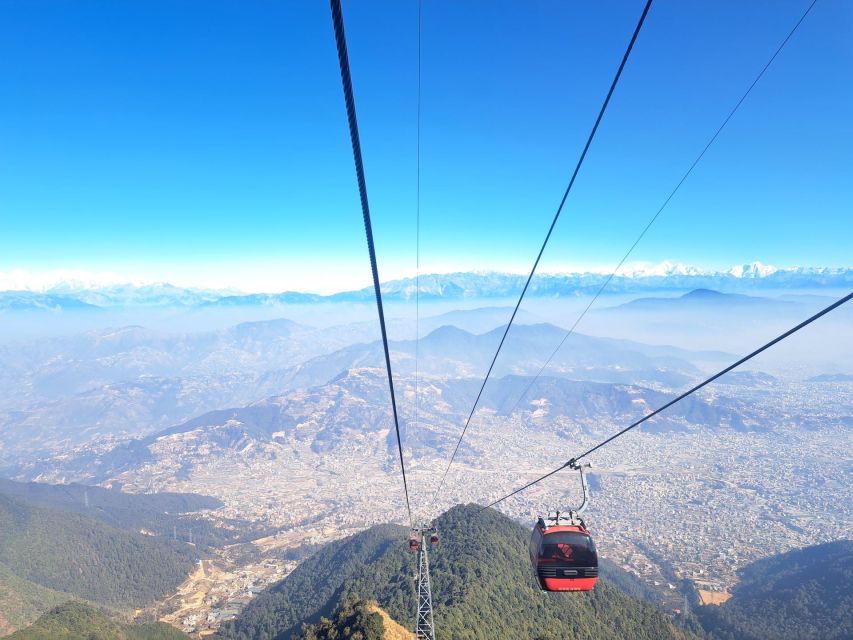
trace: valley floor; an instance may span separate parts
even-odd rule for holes
[[[786,423],[785,414],[808,411],[807,404],[826,400],[795,390],[764,409],[775,412],[773,430],[747,433],[729,430],[634,434],[595,455],[592,504],[586,515],[602,555],[638,576],[661,597],[669,613],[683,609],[685,602],[723,603],[737,580],[737,569],[768,555],[844,537],[853,527],[853,491],[845,477],[844,446],[835,427],[825,426],[807,430]],[[287,555],[301,548],[334,540],[400,515],[398,476],[374,441],[366,440],[318,464],[308,450],[280,461],[274,444],[264,451],[235,451],[211,464],[198,463],[184,480],[175,480],[170,465],[151,466],[120,478],[129,486],[143,487],[155,476],[164,490],[205,493],[221,498],[227,506],[209,517],[254,519],[281,531],[246,546],[225,549],[163,605],[163,618],[182,629],[209,632],[238,611],[256,592],[287,574],[297,563]],[[513,423],[485,414],[470,432],[472,446],[485,452],[476,464],[456,464],[448,477],[448,490],[436,508],[442,509],[452,503],[486,502],[562,461],[593,438],[594,425],[557,424],[574,439],[568,441],[540,428],[535,418]],[[564,473],[501,506],[508,515],[529,524],[541,509],[563,507],[579,499],[580,488],[577,476]],[[443,460],[421,457],[408,463],[415,505],[427,505]],[[616,425],[597,426],[600,432],[611,431]],[[298,450],[299,443],[281,444]]]

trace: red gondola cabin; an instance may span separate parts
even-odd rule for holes
[[[432,533],[430,537],[430,541],[432,546],[437,546],[439,543],[439,537],[437,533]]]
[[[530,545],[530,555],[536,577],[541,588],[547,591],[591,591],[596,583],[598,575],[598,558],[594,542],[589,532],[583,524],[556,524],[549,527],[541,517],[533,529]]]

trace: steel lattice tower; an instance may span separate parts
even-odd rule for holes
[[[425,532],[419,530],[420,542],[418,553],[418,575],[417,579],[418,607],[415,631],[415,635],[418,640],[435,640],[432,603],[428,553],[427,548],[429,541]]]

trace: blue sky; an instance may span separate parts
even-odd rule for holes
[[[82,270],[208,286],[329,291],[369,284],[369,273],[328,7],[322,0],[232,2],[6,0],[0,7],[0,271]],[[526,271],[530,266],[643,4],[640,0],[599,2],[423,0],[422,50],[421,262],[423,271],[482,269]],[[634,256],[640,262],[674,261],[717,268],[752,260],[781,265],[850,266],[853,193],[853,82],[853,3],[821,0]],[[656,0],[540,269],[547,271],[614,265],[805,8],[804,0],[696,3]],[[414,273],[416,142],[416,2],[349,0],[344,7],[382,279]]]

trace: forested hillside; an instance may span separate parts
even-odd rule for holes
[[[196,551],[188,545],[157,537],[123,531],[79,514],[33,506],[24,501],[0,495],[0,564],[17,577],[50,589],[74,594],[85,599],[116,606],[137,606],[147,603],[172,590],[183,580],[194,565]]]
[[[53,609],[42,616],[31,626],[9,636],[7,640],[187,640],[187,636],[175,629],[163,623],[158,623],[139,625],[122,624],[114,621],[89,605],[78,602],[69,602]]]
[[[532,585],[527,546],[529,532],[525,528],[492,509],[481,513],[476,505],[454,507],[435,522],[442,536],[441,546],[431,555],[431,562],[435,623],[442,636],[459,640],[558,640],[568,636],[582,640],[629,638],[633,640],[689,638],[653,607],[623,594],[602,579],[595,591],[585,594],[545,594]],[[415,556],[405,548],[406,531],[398,526],[376,526],[344,541],[333,542],[300,565],[290,576],[254,600],[237,620],[220,630],[221,637],[238,640],[282,640],[296,637],[304,623],[331,616],[337,607],[349,598],[374,600],[396,620],[410,628],[413,624]]]
[[[749,565],[740,572],[740,582],[735,588],[731,599],[719,607],[707,606],[699,608],[698,614],[704,627],[716,638],[723,640],[770,640],[776,638],[788,640],[848,640],[853,637],[853,541],[843,540],[797,550],[767,558]]]
[[[52,590],[33,583],[17,576],[5,566],[0,563],[0,637],[4,636],[33,622],[41,615],[53,607],[73,599],[73,595]]]
[[[21,482],[0,478],[0,494],[23,499],[35,506],[58,508],[89,514],[95,514],[109,524],[120,527],[129,527],[140,526],[155,515],[179,515],[204,509],[215,509],[222,506],[222,502],[212,497],[186,493],[170,493],[166,492],[139,495],[126,493],[117,490],[79,484],[63,484],[59,485],[31,482]]]
[[[222,507],[222,503],[216,498],[194,494],[168,493],[144,494],[129,494],[118,490],[78,484],[51,484],[30,482],[24,483],[0,478],[0,494],[15,499],[24,499],[29,505],[79,513],[118,528],[138,532],[142,530],[161,536],[171,537],[175,531],[180,538],[186,539],[190,530],[195,544],[201,547],[215,546],[236,541],[243,535],[250,535],[257,528],[241,522],[235,531],[215,527],[211,522],[192,516],[194,512]]]

